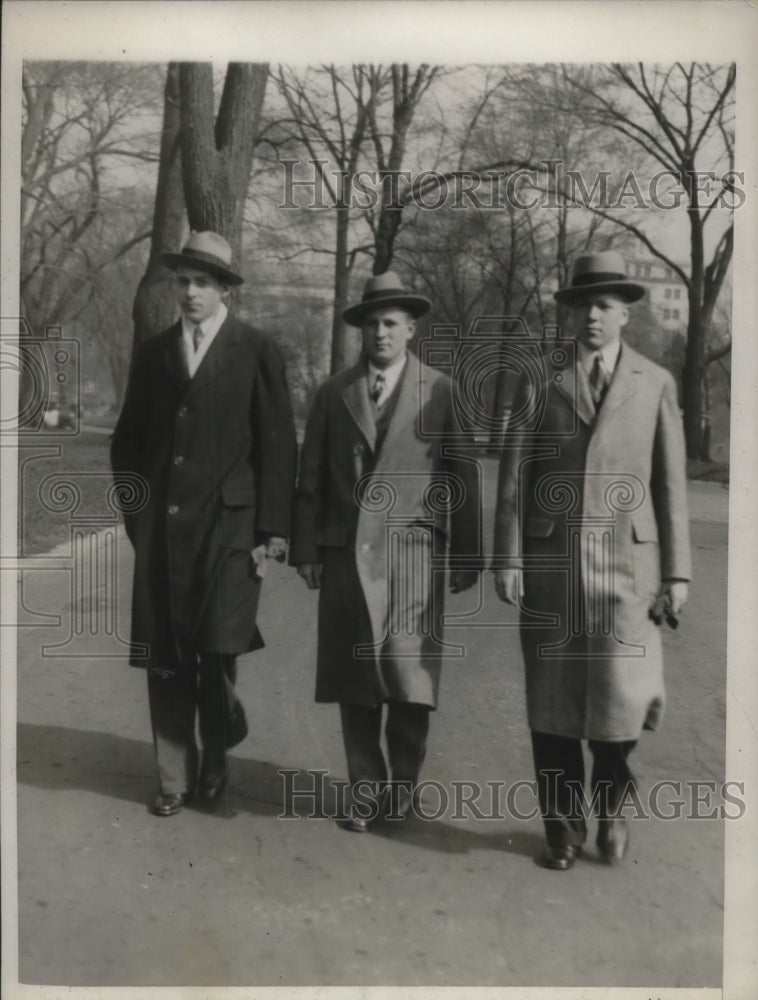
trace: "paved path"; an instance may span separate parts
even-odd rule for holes
[[[61,616],[61,624],[20,629],[18,763],[20,976],[27,983],[105,986],[361,985],[432,986],[719,986],[721,977],[724,824],[711,820],[638,821],[629,858],[621,868],[605,868],[590,855],[568,873],[547,872],[534,863],[542,842],[539,820],[464,818],[417,819],[361,837],[339,829],[329,819],[283,819],[283,783],[278,770],[320,768],[342,780],[344,765],[336,706],[313,705],[316,599],[289,568],[274,566],[266,585],[259,616],[268,647],[241,664],[240,690],[249,712],[251,736],[234,751],[231,795],[216,816],[191,807],[169,820],[152,817],[146,807],[155,786],[144,675],[121,661],[84,655],[87,645],[69,644],[70,658],[40,654],[42,645],[63,641],[76,614],[111,602],[103,582],[93,598],[73,598],[65,553],[59,549],[60,567],[24,572],[24,619],[31,625],[40,611]],[[662,779],[722,782],[724,769],[727,490],[711,484],[690,484],[696,583],[681,630],[665,635],[669,707],[662,731],[644,735],[635,757],[642,794]],[[511,783],[532,777],[520,660],[512,612],[497,602],[487,577],[479,619],[501,627],[449,631],[450,642],[467,642],[468,657],[446,665],[424,776],[450,791],[455,781]],[[120,534],[118,580],[120,629],[126,633],[131,555]],[[469,593],[449,601],[452,614],[473,610]],[[489,494],[494,466],[486,462]]]

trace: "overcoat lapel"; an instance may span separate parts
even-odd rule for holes
[[[407,456],[407,444],[402,441],[403,436],[407,434],[410,427],[414,432],[418,424],[419,410],[419,388],[420,372],[419,363],[415,356],[409,351],[406,364],[401,376],[396,405],[388,426],[377,465],[378,469],[391,464],[393,455]]]
[[[182,329],[181,322],[178,322],[169,332],[165,339],[164,348],[164,362],[170,374],[179,387],[184,387],[189,381],[189,375],[182,347]]]
[[[641,371],[640,367],[636,362],[635,353],[622,343],[617,363],[616,368],[597,416],[598,424],[604,420],[627,399],[637,393],[640,388],[639,379]]]
[[[187,386],[186,393],[190,397],[218,378],[223,371],[237,359],[241,341],[239,328],[227,317],[203,358],[197,370]]]
[[[596,412],[588,381],[578,360],[575,364],[566,364],[561,368],[562,380],[553,383],[558,393],[563,396],[585,424],[592,426],[595,422]]]
[[[361,361],[350,373],[349,380],[343,390],[342,397],[348,412],[364,436],[372,452],[376,450],[376,428],[368,393],[367,368],[365,362]]]

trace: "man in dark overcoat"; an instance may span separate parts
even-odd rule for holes
[[[164,255],[163,261],[174,271],[181,318],[175,325],[145,343],[134,359],[122,411],[112,439],[111,457],[116,482],[121,474],[139,475],[147,486],[147,504],[133,512],[123,505],[126,530],[135,550],[132,615],[133,665],[147,667],[148,693],[160,787],[153,811],[164,817],[178,812],[197,787],[208,800],[218,800],[227,780],[226,750],[242,740],[248,731],[244,711],[235,691],[236,656],[262,646],[255,620],[266,558],[285,558],[296,467],[296,439],[282,356],[273,339],[229,314],[225,303],[229,287],[244,280],[233,270],[231,247],[219,234],[193,232],[181,253]],[[196,715],[202,744],[200,762],[195,735]]]
[[[521,606],[521,642],[525,660],[527,705],[540,801],[547,838],[546,867],[563,870],[572,866],[587,836],[582,739],[588,739],[593,758],[591,804],[599,816],[597,847],[603,861],[617,863],[627,851],[630,831],[621,810],[633,779],[627,760],[643,728],[655,729],[665,706],[660,622],[666,617],[672,624],[686,600],[690,568],[684,443],[675,383],[671,375],[620,340],[630,304],[646,290],[626,277],[623,257],[613,250],[578,258],[571,284],[554,295],[570,308],[575,352],[555,341],[544,354],[542,372],[521,380],[501,458],[495,522],[494,561],[496,591],[501,599]]]
[[[368,280],[362,300],[344,311],[344,321],[361,328],[363,351],[357,366],[331,377],[319,390],[309,414],[300,465],[290,559],[312,590],[320,586],[316,701],[339,702],[352,799],[348,828],[364,832],[388,805],[398,817],[407,815],[425,754],[430,711],[436,707],[443,653],[442,628],[446,561],[451,560],[450,587],[456,593],[476,584],[481,564],[481,518],[478,468],[471,442],[458,425],[449,377],[421,363],[406,347],[415,332],[415,320],[431,307],[425,298],[406,292],[396,274],[388,272]],[[383,705],[387,705],[385,733],[390,768],[380,747]],[[388,775],[395,795],[391,806],[386,800]]]

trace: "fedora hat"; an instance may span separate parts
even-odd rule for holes
[[[430,310],[432,304],[425,297],[407,292],[395,272],[388,271],[382,274],[370,277],[366,282],[361,301],[346,308],[342,315],[346,323],[359,327],[364,319],[374,309],[393,306],[404,309],[416,318]]]
[[[560,303],[570,303],[589,294],[612,293],[629,303],[640,299],[646,292],[645,286],[627,279],[625,261],[617,251],[608,250],[599,253],[582,255],[575,260],[571,284],[553,293],[555,300]]]
[[[245,280],[232,269],[232,249],[228,242],[220,235],[210,231],[200,232],[192,231],[185,245],[179,253],[164,253],[160,255],[161,262],[174,271],[178,266],[186,266],[211,273],[230,285],[240,285]]]

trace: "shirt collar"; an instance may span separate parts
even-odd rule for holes
[[[599,351],[593,349],[580,342],[579,345],[579,356],[582,366],[588,375],[591,371],[595,356],[599,353],[602,357],[603,365],[610,375],[613,373],[617,364],[621,346],[620,338],[606,345]]]
[[[388,395],[392,392],[400,377],[407,361],[407,351],[397,362],[385,369],[378,369],[370,360],[368,363],[369,385],[373,385],[377,375],[380,374],[384,377],[386,388],[386,394]]]
[[[199,326],[203,333],[204,339],[213,338],[223,324],[228,314],[228,310],[224,303],[221,303],[215,313],[200,324],[192,323],[182,313],[182,325],[184,337],[191,343],[194,331]]]

